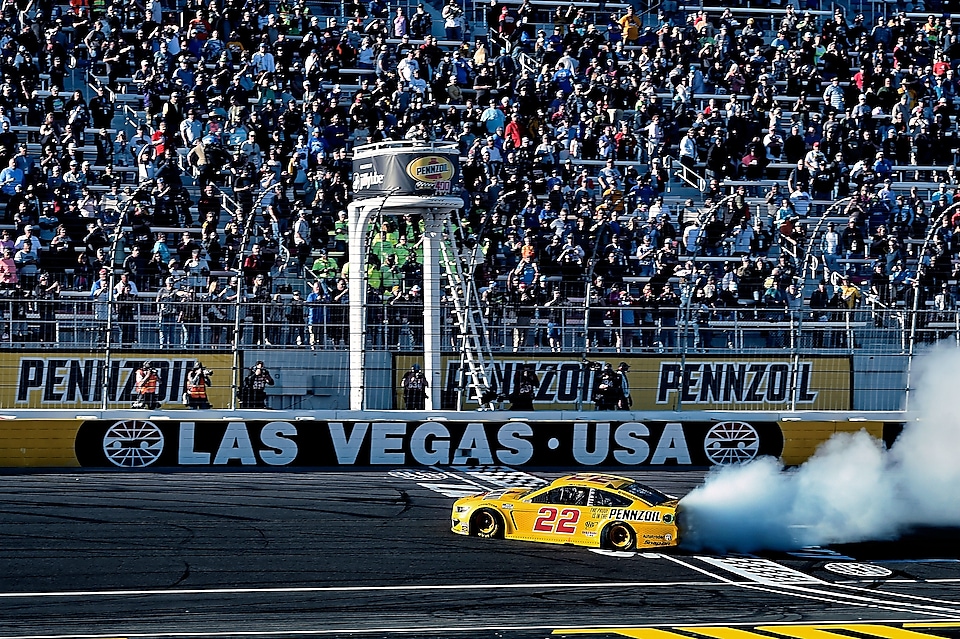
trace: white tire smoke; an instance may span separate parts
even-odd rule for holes
[[[797,468],[785,470],[777,459],[763,458],[738,466],[720,467],[710,472],[702,485],[681,500],[681,545],[692,550],[723,552],[796,549],[806,546],[895,538],[915,526],[960,526],[960,411],[955,410],[956,385],[954,376],[960,368],[960,352],[952,350],[930,353],[917,362],[915,405],[920,407],[890,450],[864,432],[836,435],[820,447],[812,458]]]

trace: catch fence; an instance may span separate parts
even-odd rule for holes
[[[526,307],[499,304],[486,309],[484,326],[491,349],[492,375],[503,408],[509,408],[514,377],[522,366],[532,365],[541,382],[534,408],[573,408],[591,411],[596,372],[606,364],[628,363],[635,410],[751,409],[776,410],[899,410],[907,408],[913,359],[933,346],[960,348],[960,312],[953,310],[869,309],[798,309],[677,307],[652,309],[561,304]],[[215,371],[213,396],[216,408],[235,408],[236,392],[254,361],[265,360],[278,383],[267,391],[271,408],[346,409],[349,392],[348,305],[326,302],[308,302],[299,294],[275,295],[265,302],[237,299],[231,303],[203,299],[193,291],[182,290],[173,302],[153,294],[133,300],[68,297],[52,300],[11,297],[0,298],[0,409],[51,407],[123,408],[132,402],[130,375],[145,360],[164,368],[167,408],[178,407],[187,371],[198,360]],[[404,409],[398,386],[402,373],[423,359],[422,305],[408,301],[365,305],[366,409]],[[463,387],[466,378],[458,330],[450,305],[441,305],[442,388],[437,388],[443,409],[475,409]]]

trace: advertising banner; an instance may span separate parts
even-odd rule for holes
[[[134,397],[135,372],[144,361],[151,362],[159,375],[158,397],[165,409],[181,407],[187,372],[192,369],[198,359],[213,372],[208,397],[215,408],[229,407],[231,393],[233,360],[230,354],[207,354],[202,356],[149,353],[118,353],[111,357],[108,371],[102,354],[54,351],[29,353],[25,352],[6,353],[0,359],[0,406],[16,409],[35,408],[100,408],[105,391],[108,405],[133,403]]]
[[[450,195],[456,193],[459,187],[459,157],[456,151],[442,152],[436,150],[408,151],[391,151],[385,150],[383,154],[367,155],[353,161],[353,188],[355,200],[374,197],[411,195],[416,196],[435,196]]]
[[[330,467],[365,466],[502,465],[529,467],[574,468],[585,467],[706,466],[746,461],[761,455],[781,456],[784,440],[777,422],[726,421],[722,422],[694,421],[562,421],[547,422],[499,421],[479,422],[457,421],[286,421],[282,420],[216,421],[129,419],[121,420],[93,420],[82,423],[76,436],[76,458],[81,466],[96,468],[201,467]]]
[[[507,355],[495,357],[493,380],[500,380],[497,389],[502,397],[511,395],[515,377],[522,366],[532,366],[540,383],[533,402],[536,409],[562,410],[593,409],[593,392],[603,366],[609,363],[616,369],[622,361],[631,367],[627,374],[633,410],[782,410],[794,407],[798,410],[849,410],[852,405],[852,365],[849,357],[793,357],[708,356],[680,358],[651,356],[642,357],[591,355],[590,359],[555,356],[537,356]],[[443,362],[444,397],[453,399],[463,383],[459,357],[444,357]],[[402,375],[409,358],[397,358],[397,376]],[[470,408],[464,396],[464,407]]]

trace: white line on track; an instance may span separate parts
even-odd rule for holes
[[[903,583],[916,584],[939,583],[960,583],[960,578],[941,578],[919,579],[913,579],[900,578],[896,579],[876,579],[885,584],[896,584]],[[861,579],[859,580],[850,580],[834,581],[828,582],[834,584],[849,584],[849,585],[862,583],[865,581],[873,581],[870,579]]]
[[[694,571],[714,578],[723,583],[734,584],[742,588],[784,595],[790,595],[801,598],[841,605],[858,606],[885,610],[895,612],[904,612],[920,614],[929,614],[954,618],[960,615],[960,607],[956,608],[913,604],[909,602],[891,601],[876,597],[868,597],[836,592],[809,587],[783,584],[775,586],[771,585],[762,585],[752,582],[734,582],[725,576],[712,572],[664,553],[663,558]],[[827,581],[823,585],[830,585]],[[873,595],[876,591],[870,591]]]
[[[271,636],[321,636],[354,634],[359,635],[397,634],[402,635],[434,633],[460,633],[502,631],[548,631],[579,630],[597,628],[595,624],[583,625],[551,625],[455,626],[385,628],[355,628],[312,630],[263,631],[175,632],[141,633],[120,633],[127,639],[165,638],[186,637],[195,638],[208,637],[212,638],[241,636],[248,637]],[[111,639],[117,637],[117,633],[105,634],[10,635],[0,637],[0,639]],[[656,624],[603,624],[602,628],[671,628],[681,625],[686,628],[705,627],[715,627],[715,623],[682,624],[674,623],[658,623]],[[869,621],[870,624],[905,624],[942,623],[939,619],[924,620],[910,619],[878,619]],[[834,621],[811,622],[802,625],[809,626],[849,625],[849,621]],[[752,622],[732,622],[721,624],[725,627],[755,627],[759,622]],[[797,622],[762,622],[766,626],[795,626]],[[952,622],[960,623],[959,618]]]
[[[400,592],[504,590],[615,588],[636,588],[694,586],[741,585],[736,582],[720,583],[713,581],[696,582],[690,581],[677,581],[675,582],[575,582],[520,584],[457,584],[377,586],[243,588],[180,589],[75,591],[33,592],[16,592],[0,593],[0,599],[23,598],[82,597],[111,597],[185,595],[262,594],[279,593],[312,593],[325,592],[329,593],[386,592]]]
[[[888,591],[883,591],[883,594],[907,599],[911,599],[933,603],[940,603],[955,606],[959,605],[957,601],[944,600],[905,593]],[[832,583],[839,587],[869,593],[874,595],[879,594],[877,590],[865,588],[861,586],[856,586],[845,583]]]

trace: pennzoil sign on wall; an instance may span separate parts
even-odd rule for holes
[[[57,351],[53,353],[18,353],[5,355],[0,371],[0,405],[12,408],[100,408],[105,390],[108,404],[128,404],[134,400],[135,372],[144,361],[151,363],[158,373],[158,400],[168,408],[182,407],[182,394],[185,388],[186,375],[198,360],[197,356],[148,353],[118,353],[111,358],[108,371],[102,354]],[[232,356],[226,354],[204,355],[200,359],[205,367],[213,371],[208,396],[213,406],[224,407],[229,405],[232,382]]]
[[[582,407],[593,408],[592,393],[602,366],[607,363],[616,368],[621,361],[631,366],[627,376],[634,410],[712,410],[721,409],[780,410],[793,406],[805,410],[847,410],[851,409],[853,388],[850,358],[845,356],[792,358],[748,357],[693,357],[681,358],[608,356],[597,354],[586,360],[545,356],[536,360],[514,356],[494,357],[495,379],[503,379],[502,395],[510,395],[517,372],[524,365],[534,367],[539,381],[534,401],[535,409],[576,410],[578,400]],[[446,356],[443,360],[443,384],[448,397],[453,396],[461,385],[459,377],[460,359]]]
[[[265,467],[409,466],[431,466],[439,464],[499,464],[533,467],[654,466],[705,466],[747,461],[761,455],[781,456],[785,440],[777,422],[718,421],[712,422],[627,421],[623,422],[588,421],[537,423],[494,421],[490,422],[330,421],[208,421],[158,420],[132,415],[131,419],[86,421],[77,430],[75,448],[77,460],[82,467],[117,468],[258,466]]]
[[[396,151],[373,155],[365,155],[354,160],[353,165],[353,189],[355,200],[373,197],[414,195],[419,196],[441,196],[454,194],[459,189],[459,158],[456,152],[449,153],[405,151]]]

